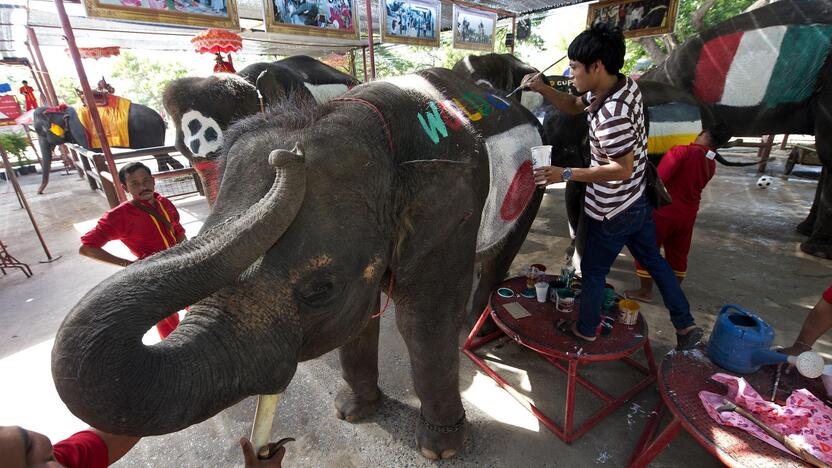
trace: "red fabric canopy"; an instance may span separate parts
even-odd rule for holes
[[[88,58],[97,59],[107,57],[117,56],[120,55],[120,46],[110,46],[108,47],[80,47],[78,48],[81,58]],[[68,55],[69,53],[68,49],[64,50]]]
[[[209,53],[213,54],[222,52],[223,53],[236,52],[242,49],[242,39],[240,35],[230,31],[219,29],[209,29],[198,34],[190,40],[193,45],[196,52],[201,53]]]

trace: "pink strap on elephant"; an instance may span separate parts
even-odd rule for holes
[[[387,298],[384,306],[377,314],[371,315],[373,319],[382,317],[386,311],[390,303],[392,291],[395,281],[395,274],[391,272],[390,280],[387,293]]]

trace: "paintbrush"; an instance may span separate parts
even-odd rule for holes
[[[715,409],[719,412],[736,412],[760,428],[767,434],[785,447],[797,457],[813,466],[821,468],[828,468],[828,465],[791,440],[791,439],[778,432],[755,417],[748,411],[727,399],[723,399],[723,404]]]
[[[563,60],[567,58],[567,55],[565,55],[547,67],[536,74],[533,79],[535,79],[554,66],[559,63]],[[522,89],[523,89],[524,85],[520,85],[507,95],[506,94],[506,98],[510,97]]]

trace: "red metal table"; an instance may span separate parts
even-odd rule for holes
[[[662,360],[658,374],[658,386],[661,399],[654,415],[643,432],[631,459],[630,467],[643,467],[649,464],[683,428],[711,454],[727,466],[768,467],[787,467],[808,466],[797,458],[763,442],[746,432],[736,428],[721,426],[708,415],[698,396],[699,392],[704,390],[720,394],[727,393],[723,385],[710,378],[715,373],[731,373],[710,362],[701,349],[686,352],[671,352]],[[825,401],[825,392],[820,379],[806,379],[795,372],[787,373],[783,371],[778,389],[776,401],[784,400],[793,390],[805,388]],[[768,366],[753,374],[743,376],[765,399],[771,395],[776,366]],[[654,440],[653,437],[664,415],[669,412],[672,420]]]
[[[630,327],[616,322],[610,337],[600,337],[594,342],[579,342],[555,330],[555,319],[570,317],[556,310],[553,302],[538,303],[535,298],[514,297],[504,298],[498,295],[495,289],[490,298],[489,303],[469,335],[463,347],[463,352],[490,377],[519,401],[542,423],[552,432],[566,443],[576,440],[642,390],[652,384],[656,378],[656,369],[648,337],[648,327],[640,315],[636,324]],[[512,386],[489,366],[485,360],[476,353],[477,349],[506,334],[517,343],[534,351],[556,368],[567,374],[567,383],[564,420],[562,427],[548,417],[534,405],[524,400]],[[579,366],[588,363],[621,360],[646,376],[619,396],[613,396],[587,380],[578,373]],[[575,429],[573,420],[577,383],[607,403]],[[520,303],[532,316],[517,320],[505,309],[504,305],[513,302]],[[516,293],[526,287],[525,277],[515,277],[497,286],[510,288]],[[493,319],[499,329],[483,337],[477,336],[489,316]],[[643,349],[648,365],[644,366],[629,356]],[[577,318],[576,307],[570,318]]]

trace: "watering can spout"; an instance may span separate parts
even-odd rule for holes
[[[819,354],[811,351],[804,352],[797,356],[790,356],[771,350],[758,350],[753,352],[751,358],[752,364],[756,366],[783,363],[787,362],[795,366],[800,374],[808,378],[817,378],[822,374],[824,365],[824,360]]]

